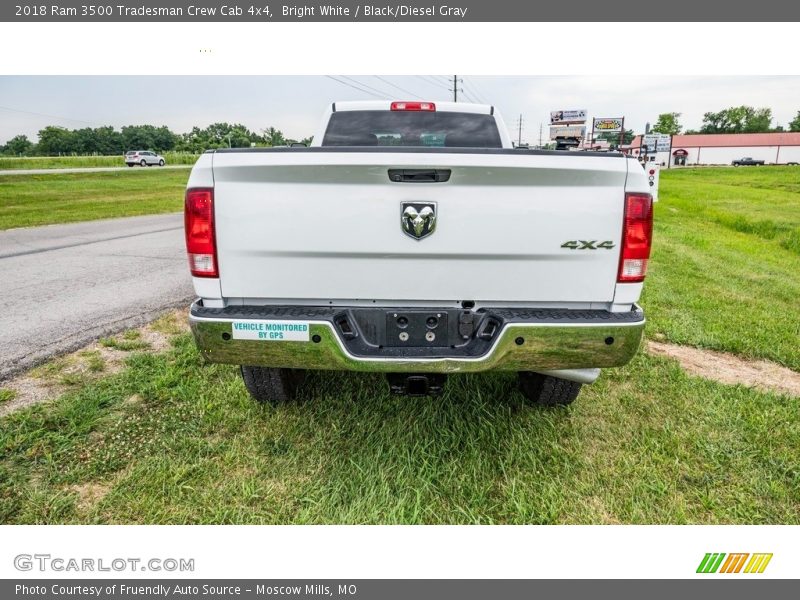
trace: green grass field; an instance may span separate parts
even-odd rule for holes
[[[121,167],[125,166],[123,158],[120,154],[119,156],[71,156],[49,157],[6,157],[0,156],[0,170],[23,169],[72,168],[87,167]],[[167,165],[194,165],[199,155],[174,152],[167,152],[163,154]]]
[[[662,174],[661,200],[657,205],[653,256],[643,299],[649,317],[649,335],[661,334],[671,342],[733,352],[751,358],[765,358],[800,371],[800,207],[800,167],[771,167],[767,169],[698,169],[670,170]]]
[[[75,388],[54,403],[21,410],[0,420],[0,523],[683,523],[800,524],[800,408],[797,399],[688,376],[675,361],[642,353],[627,367],[608,371],[569,408],[550,410],[525,407],[510,374],[452,376],[446,393],[437,399],[390,397],[379,375],[313,374],[299,404],[276,409],[258,406],[249,399],[234,366],[203,366],[188,334],[175,333],[169,352],[158,356],[131,348],[127,370]],[[800,169],[687,170],[662,174],[662,199],[656,210],[656,245],[644,300],[650,336],[775,360],[798,370],[797,298],[800,258],[792,242],[800,226]]]
[[[189,170],[137,169],[91,173],[25,175],[0,175],[0,230],[12,228],[120,217],[182,211],[184,191],[189,174]]]

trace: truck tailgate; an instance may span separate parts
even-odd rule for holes
[[[610,302],[613,298],[618,264],[628,160],[618,156],[546,154],[518,152],[336,152],[218,152],[213,155],[217,247],[222,293],[227,298],[342,300],[542,302]],[[401,202],[434,202],[436,210],[436,230],[419,241],[405,234],[401,226]],[[389,169],[436,169],[450,172],[449,181],[433,183],[392,182],[388,176]]]

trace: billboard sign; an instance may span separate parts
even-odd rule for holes
[[[623,118],[595,118],[593,121],[594,130],[598,132],[607,132],[609,133],[622,131],[623,125]]]
[[[567,110],[551,111],[550,116],[550,124],[585,123],[587,111],[586,109],[578,109],[576,110]]]
[[[581,139],[585,138],[586,132],[586,127],[582,125],[573,125],[569,126],[550,126],[550,140],[555,140],[558,138],[576,138]]]
[[[669,152],[671,145],[671,136],[668,134],[645,134],[642,139],[642,147],[646,150],[648,154],[659,152]]]

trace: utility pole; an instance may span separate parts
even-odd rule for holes
[[[538,147],[541,148],[543,147],[542,143],[543,125],[540,121],[539,134],[539,140]]]
[[[463,83],[463,80],[458,78],[457,75],[453,75],[453,87],[451,91],[453,92],[453,101],[457,103],[458,93],[458,86],[459,82]]]
[[[523,121],[523,116],[521,113],[518,120],[518,141],[517,145],[520,146],[521,144],[521,136]]]

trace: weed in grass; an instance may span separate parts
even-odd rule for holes
[[[79,356],[84,359],[85,364],[89,371],[95,373],[103,371],[105,368],[105,361],[99,351],[93,351],[87,350],[79,353]]]
[[[122,335],[115,337],[106,337],[99,340],[100,344],[105,347],[127,352],[147,349],[150,347],[149,343],[141,339],[141,334],[135,330],[128,330]]]
[[[14,399],[17,395],[16,391],[11,389],[4,388],[0,388],[0,404],[8,402]]]
[[[185,316],[181,313],[173,311],[166,314],[160,317],[149,326],[153,331],[167,335],[176,335],[184,332],[187,330]]]

